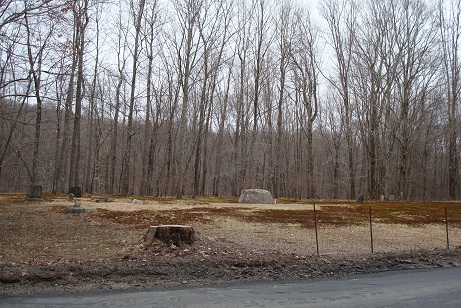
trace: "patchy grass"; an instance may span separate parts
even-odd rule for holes
[[[99,209],[90,216],[98,219],[139,228],[155,224],[190,224],[196,222],[207,224],[221,218],[230,218],[245,222],[262,223],[296,224],[304,228],[312,228],[314,221],[312,208],[305,206],[313,204],[320,205],[317,209],[317,215],[318,223],[339,226],[366,224],[369,220],[369,207],[371,207],[373,221],[390,224],[422,225],[436,223],[445,223],[445,208],[447,208],[449,224],[455,226],[461,226],[461,202],[406,202],[402,201],[388,202],[367,202],[358,204],[351,200],[308,200],[284,198],[277,199],[277,203],[281,208],[255,208],[250,205],[237,205],[237,197],[228,196],[214,197],[185,198],[180,201],[192,206],[186,209],[176,208],[169,210],[155,211],[155,209],[132,211],[112,211],[105,209]],[[100,198],[119,199],[137,199],[145,201],[154,201],[163,204],[176,204],[178,200],[171,197],[164,197],[104,195],[102,196],[91,196],[90,201]],[[5,204],[32,204],[26,199],[24,194],[0,194],[1,202]],[[43,202],[50,202],[63,201],[68,198],[65,194],[55,195],[48,193],[43,193]],[[54,212],[65,212],[65,207],[56,206],[49,209]],[[300,206],[287,209],[282,207],[287,204]],[[222,204],[222,207],[209,206],[213,204]]]
[[[298,207],[275,209],[261,209],[261,206],[256,208],[249,205],[234,206],[228,203],[236,203],[237,197],[202,197],[200,198],[187,198],[180,200],[193,207],[188,209],[174,208],[168,210],[156,211],[155,208],[135,211],[113,211],[106,209],[98,209],[91,215],[101,220],[107,220],[117,223],[134,226],[159,223],[191,223],[196,222],[209,223],[218,218],[235,218],[246,222],[265,223],[298,224],[302,227],[308,228],[313,227],[313,212],[311,207],[306,209],[305,205],[314,204],[313,200],[278,199],[278,204],[283,205],[289,204],[301,205]],[[411,225],[437,223],[444,223],[446,207],[450,224],[461,225],[461,202],[371,202],[360,204],[350,201],[342,201],[314,201],[317,206],[317,217],[319,223],[341,226],[367,223],[369,219],[369,210],[371,206],[372,218],[380,222],[392,224],[407,224]],[[23,194],[1,194],[3,204],[30,204],[34,203],[26,200]],[[173,198],[160,198],[135,196],[137,200],[154,201],[164,204],[174,204],[178,201]],[[66,200],[67,196],[59,195],[44,194],[42,202],[52,202]],[[47,207],[50,211],[63,214],[66,210],[65,206],[56,205]],[[209,204],[226,204],[221,207],[214,207]],[[119,197],[128,198],[127,196],[106,196],[112,199]]]
[[[253,223],[294,224],[304,228],[314,228],[314,214],[312,209],[306,209],[305,207],[285,209],[263,209],[250,206],[238,206],[208,207],[209,203],[199,200],[191,204],[198,206],[185,209],[178,208],[160,211],[152,210],[141,210],[129,212],[117,211],[112,211],[105,209],[98,209],[94,216],[100,219],[105,219],[115,223],[129,225],[135,228],[143,228],[147,225],[166,224],[192,224],[197,222],[208,224],[218,219],[227,218],[238,220],[242,222]],[[447,208],[449,224],[453,226],[461,226],[461,203],[455,202],[430,203],[418,202],[393,202],[357,204],[351,202],[346,204],[342,201],[332,205],[332,203],[322,203],[326,205],[317,209],[317,219],[319,224],[342,226],[368,224],[370,206],[373,221],[390,224],[418,225],[444,223],[445,219],[445,207]],[[310,203],[297,203],[303,205]]]
[[[204,205],[214,203],[237,203],[239,197],[229,196],[217,196],[219,197],[211,196],[203,196],[192,198],[194,197],[183,197],[182,199],[178,199],[174,197],[164,197],[142,196],[138,196],[116,195],[103,195],[96,197],[98,198],[121,199],[135,199],[145,201],[154,201],[159,202],[165,204],[170,204],[177,203],[178,200],[192,204]]]
[[[191,224],[195,222],[208,223],[212,222],[205,212],[178,210],[158,211],[146,210],[141,210],[129,212],[117,211],[113,211],[105,209],[98,209],[92,216],[98,220],[107,220],[113,223],[127,225],[134,229],[146,229],[146,226],[157,225],[164,224],[162,225],[171,224]]]
[[[461,226],[461,202],[403,202],[387,202],[371,204],[372,210],[372,215],[374,219],[378,219],[382,222],[396,224],[394,223],[414,225],[437,223],[445,223],[445,207],[447,210],[448,222],[452,225]],[[363,213],[365,209],[361,208],[360,211]]]
[[[319,200],[307,199],[287,198],[277,198],[277,204],[302,204],[306,205],[309,204],[311,205],[315,203],[317,205],[322,205],[341,204],[341,205],[348,204],[356,204],[356,201],[350,200]]]
[[[10,193],[1,193],[0,196],[0,204],[3,203],[15,204],[22,203],[20,204],[27,203],[35,203],[38,201],[27,199],[26,194]],[[56,194],[47,193],[43,193],[41,202],[50,202],[55,201],[61,199],[66,199],[68,195],[60,194],[56,195]]]
[[[38,202],[34,203],[26,202],[24,203],[9,203],[0,205],[0,215],[1,219],[0,230],[0,264],[9,261],[54,260],[70,260],[74,259],[85,260],[92,260],[123,255],[124,251],[133,245],[139,243],[140,233],[132,232],[122,225],[110,225],[106,223],[100,223],[94,220],[89,213],[77,214],[66,213],[66,206],[44,206]]]
[[[293,233],[300,229],[314,229],[314,216],[312,200],[278,200],[277,205],[257,205],[237,204],[235,197],[209,197],[184,199],[179,202],[172,198],[158,198],[131,196],[122,196],[117,200],[117,196],[94,196],[77,199],[90,208],[85,214],[70,214],[66,212],[67,206],[72,204],[65,195],[44,194],[43,202],[31,202],[26,200],[24,194],[0,194],[0,262],[36,259],[42,260],[55,259],[74,259],[91,260],[110,257],[122,257],[131,249],[140,243],[141,237],[149,225],[170,224],[181,224],[198,226],[204,232],[215,237],[227,237],[229,231],[236,231],[239,239],[247,237],[260,243],[262,234],[272,234],[270,240],[278,234]],[[358,226],[368,225],[369,219],[369,210],[371,206],[373,222],[390,225],[397,224],[409,226],[416,230],[421,226],[444,225],[446,207],[450,230],[461,227],[461,202],[371,202],[360,204],[350,201],[316,201],[319,228]],[[134,198],[149,201],[139,207],[128,203]],[[98,197],[114,199],[113,203],[95,203]]]

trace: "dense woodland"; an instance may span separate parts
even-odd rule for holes
[[[314,7],[310,1],[270,0],[123,0],[118,1],[76,0],[0,0],[0,192],[24,192],[30,184],[40,184],[46,192],[61,193],[76,185],[89,194],[126,194],[164,196],[238,195],[243,188],[266,188],[277,197],[339,199],[354,199],[359,193],[376,200],[381,195],[410,200],[459,199],[461,190],[459,168],[461,69],[460,64],[461,0],[319,0]]]

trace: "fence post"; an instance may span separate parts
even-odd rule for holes
[[[313,203],[314,217],[315,234],[316,244],[316,248],[317,254],[319,257],[319,250],[318,235],[317,224],[316,207],[315,203]]]
[[[370,233],[370,239],[371,249],[371,253],[374,253],[373,236],[372,220],[371,207],[370,205],[369,208],[369,217]]]
[[[449,240],[448,223],[447,207],[445,207],[445,219],[446,235],[446,239],[447,247],[448,251],[450,249]]]

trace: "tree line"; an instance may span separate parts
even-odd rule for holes
[[[460,135],[460,33],[461,0],[455,0],[362,0],[321,0],[315,8],[301,1],[243,0],[123,0],[119,1],[87,0],[1,0],[0,5],[0,190],[5,192],[22,191],[29,185],[42,185],[45,191],[60,193],[77,186],[89,194],[128,194],[162,196],[238,195],[243,188],[266,188],[277,197],[339,199],[354,199],[359,193],[376,200],[381,196],[412,200],[458,199],[460,195],[459,143]]]

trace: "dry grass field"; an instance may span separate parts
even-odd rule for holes
[[[231,243],[254,250],[290,252],[300,255],[316,254],[313,201],[281,200],[275,205],[258,205],[238,204],[234,198],[207,198],[186,200],[145,198],[136,197],[144,204],[132,204],[133,198],[121,197],[111,197],[112,202],[96,202],[106,197],[96,197],[78,198],[81,205],[87,209],[87,213],[75,214],[66,213],[66,208],[74,203],[65,196],[46,195],[42,202],[27,202],[22,195],[2,194],[1,198],[0,263],[25,260],[88,260],[118,257],[138,247],[147,228],[152,225],[169,224],[193,225],[199,235],[216,242]],[[343,201],[316,201],[316,211],[320,254],[352,254],[369,252],[371,248],[369,213],[371,209],[374,251],[385,252],[399,250],[446,248],[445,208],[447,207],[449,243],[451,247],[461,246],[461,204],[457,202],[368,202],[360,204]]]
[[[203,280],[211,280],[210,267],[215,268],[215,274],[230,265],[231,269],[219,278],[228,277],[232,272],[238,279],[246,275],[234,271],[241,266],[253,268],[259,261],[255,278],[269,273],[260,269],[261,264],[289,263],[293,260],[322,260],[329,258],[340,260],[371,255],[371,230],[373,235],[373,259],[379,254],[407,253],[411,256],[422,250],[447,250],[447,226],[445,222],[445,208],[448,216],[448,234],[451,251],[461,252],[461,202],[366,202],[361,204],[345,201],[315,201],[319,258],[317,254],[313,201],[280,199],[273,205],[258,205],[238,204],[236,198],[221,198],[177,199],[116,196],[88,196],[77,200],[88,212],[79,214],[67,213],[66,208],[73,205],[75,201],[69,201],[65,195],[58,196],[45,194],[41,202],[26,201],[24,195],[0,194],[0,268],[4,273],[0,277],[0,282],[29,283],[39,281],[62,280],[69,284],[68,277],[77,277],[74,264],[87,264],[79,270],[85,281],[100,277],[101,268],[106,268],[114,262],[137,264],[142,268],[148,260],[157,274],[159,260],[163,260],[175,268],[170,262],[180,262],[182,268],[190,268],[189,278],[199,275],[194,269],[207,258],[213,259]],[[160,243],[150,247],[143,244],[142,238],[150,225],[175,224],[192,225],[197,232],[197,242],[189,247],[173,247]],[[56,263],[68,266],[56,277]],[[139,268],[134,266],[128,274],[138,273]],[[133,198],[141,200],[143,204],[133,204]],[[47,274],[38,275],[37,271],[45,269]],[[8,284],[8,290],[17,290]],[[430,264],[437,264],[437,260],[431,260]],[[99,264],[96,269],[91,269],[94,264]],[[429,259],[421,257],[422,261]]]

